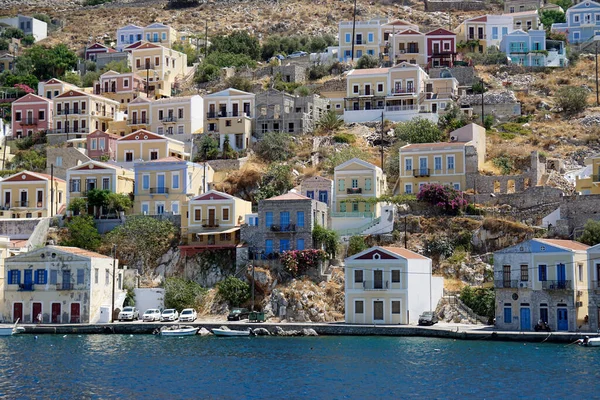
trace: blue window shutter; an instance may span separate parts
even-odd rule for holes
[[[271,212],[266,212],[265,217],[265,223],[267,228],[271,227],[273,224],[273,213]]]
[[[314,191],[307,191],[306,197],[311,198],[309,199],[314,199]]]
[[[297,239],[297,250],[304,250],[305,246],[305,242],[304,239]]]
[[[512,322],[512,309],[508,307],[504,308],[504,323],[506,323],[507,324]]]
[[[46,270],[44,270],[44,280],[43,284],[47,284],[48,280],[48,271]]]
[[[303,211],[298,211],[297,214],[297,220],[296,222],[298,227],[304,227],[305,225],[305,216]]]

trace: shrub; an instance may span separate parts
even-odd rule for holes
[[[467,205],[467,202],[464,198],[464,193],[449,186],[435,183],[429,183],[422,186],[417,196],[417,200],[426,202],[442,210],[447,214],[454,215],[458,214],[461,208]]]
[[[435,259],[439,262],[439,258],[447,258],[451,256],[454,252],[454,248],[451,242],[447,238],[443,237],[433,237],[426,239],[423,243],[423,251],[426,256],[431,257]]]
[[[82,198],[75,198],[70,201],[70,202],[67,208],[67,210],[73,212],[74,215],[84,214],[87,210],[87,203],[86,199]]]
[[[68,83],[70,83],[76,86],[81,87],[82,83],[81,78],[79,74],[75,72],[68,71],[65,74],[62,78],[62,80]]]
[[[317,127],[321,130],[325,132],[331,132],[339,130],[344,124],[343,120],[331,109],[330,111],[326,112],[317,123]]]
[[[226,86],[229,87],[239,90],[247,92],[251,92],[252,90],[252,82],[249,80],[243,77],[238,75],[235,75],[229,78],[228,78],[226,82]]]
[[[8,39],[14,38],[17,39],[23,39],[25,36],[24,32],[20,29],[15,27],[5,27],[2,33],[2,37]]]
[[[254,150],[258,157],[265,161],[270,162],[283,161],[288,160],[294,156],[294,147],[292,137],[288,134],[276,132],[266,132],[261,140],[254,145]]]
[[[246,56],[252,60],[257,60],[260,55],[260,47],[258,38],[250,35],[245,31],[236,31],[226,36],[217,36],[211,38],[211,44],[209,48],[209,53],[229,53],[236,55]]]
[[[494,47],[490,46],[485,53],[468,53],[465,57],[470,60],[475,64],[478,65],[504,65],[508,63],[508,59],[506,54]]]
[[[174,308],[178,310],[181,310],[185,308],[199,308],[202,302],[204,296],[207,292],[207,290],[197,283],[180,277],[171,277],[165,279],[164,290],[165,288],[164,303],[166,308]]]
[[[249,299],[251,295],[250,286],[245,282],[233,276],[229,276],[217,284],[218,293],[221,298],[229,303],[233,307],[238,307]]]
[[[460,297],[461,300],[478,315],[487,317],[490,321],[495,317],[495,293],[493,288],[474,288],[470,286],[466,286],[461,290]]]
[[[362,55],[357,62],[356,68],[358,69],[362,69],[377,68],[379,65],[379,61],[375,56],[369,55]]]
[[[25,46],[30,46],[34,44],[35,42],[35,38],[32,34],[28,34],[23,37],[23,39],[21,39],[21,43]]]
[[[500,168],[501,172],[503,175],[507,175],[511,173],[514,167],[514,162],[512,158],[508,156],[504,155],[492,159],[492,163],[498,168]]]
[[[61,241],[60,244],[64,246],[72,246],[94,251],[98,249],[102,242],[101,237],[96,228],[92,216],[86,215],[72,217],[71,221],[67,222],[66,227],[68,230],[68,237]]]
[[[95,82],[99,80],[100,74],[100,73],[92,71],[90,71],[85,73],[81,81],[82,87],[93,87],[94,83]]]
[[[194,79],[195,83],[201,83],[210,82],[219,79],[220,75],[220,68],[217,66],[203,62],[198,67],[195,74]]]
[[[341,164],[354,158],[358,158],[363,160],[369,162],[370,156],[369,152],[363,148],[355,147],[351,146],[335,152],[327,157],[324,164],[329,172],[333,173],[335,167]]]
[[[584,87],[566,86],[557,90],[555,97],[557,106],[563,109],[566,114],[570,115],[578,113],[584,110],[587,106],[587,98],[589,93]]]
[[[409,121],[397,124],[394,130],[395,136],[400,140],[410,143],[432,143],[441,141],[443,139],[444,135],[438,125],[424,118],[415,118]]]
[[[339,143],[346,143],[351,144],[356,142],[356,138],[353,134],[343,133],[337,133],[333,138],[334,142]]]
[[[355,254],[357,254],[367,249],[368,247],[365,241],[365,240],[364,236],[355,235],[355,236],[350,237],[348,246],[347,255],[349,257]]]
[[[193,160],[196,162],[202,162],[208,160],[212,160],[217,158],[219,154],[219,144],[218,140],[207,134],[201,135],[200,141],[197,146],[198,148],[198,153]]]
[[[494,116],[489,114],[484,116],[484,127],[487,129],[491,129],[494,123]]]
[[[333,230],[325,228],[317,224],[313,229],[312,234],[313,241],[316,247],[323,247],[330,257],[334,258],[337,251],[339,240],[339,236],[337,232]]]
[[[281,164],[271,164],[266,172],[262,177],[260,187],[255,197],[256,200],[266,199],[283,194],[287,192],[294,187],[292,171],[292,166]]]
[[[453,101],[446,109],[446,113],[440,116],[438,123],[439,127],[446,132],[450,132],[460,128],[468,124],[466,113],[465,115],[460,109]]]
[[[600,221],[596,221],[589,219],[584,226],[584,230],[579,240],[581,242],[591,246],[595,245],[600,243]]]
[[[303,275],[308,271],[317,269],[320,263],[328,258],[327,254],[324,250],[318,249],[311,249],[307,250],[293,250],[284,252],[280,258],[281,263],[285,269],[286,269],[295,277]]]
[[[325,65],[321,64],[317,64],[312,66],[311,66],[308,71],[308,76],[309,80],[315,80],[320,79],[331,74],[329,70]]]

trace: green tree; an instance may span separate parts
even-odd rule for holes
[[[444,137],[443,133],[437,125],[429,120],[422,118],[415,118],[406,122],[402,122],[397,125],[394,130],[395,136],[400,140],[410,143],[433,143],[441,141]]]
[[[340,129],[344,124],[343,120],[337,115],[335,111],[331,110],[324,113],[318,122],[317,121],[317,126],[321,131],[326,132],[334,132]]]
[[[195,158],[195,162],[202,162],[208,160],[212,160],[218,158],[219,152],[219,144],[218,140],[207,134],[203,134],[198,145],[198,153]]]
[[[283,161],[288,160],[294,156],[294,146],[292,138],[289,134],[276,132],[266,132],[261,140],[254,145],[254,151],[258,157],[267,162]]]
[[[150,216],[139,215],[135,216],[129,216],[124,224],[119,226],[110,232],[105,237],[105,243],[111,246],[118,245],[119,258],[130,265],[142,264],[142,273],[147,273],[155,267],[159,258],[166,253],[176,236],[176,230],[173,224],[167,220],[160,220]]]
[[[228,67],[242,67],[247,66],[253,68],[256,66],[256,61],[251,58],[251,57],[244,54],[239,54],[227,52],[212,52],[205,58],[203,63],[213,65],[221,68]]]
[[[68,232],[68,236],[60,242],[61,245],[66,246],[72,246],[94,251],[98,249],[102,242],[100,234],[98,232],[93,220],[92,216],[86,215],[80,215],[72,218],[66,225]]]
[[[39,13],[36,13],[31,16],[36,19],[47,23],[47,25],[51,25],[52,24],[52,20],[51,19],[48,15]]]
[[[245,31],[237,31],[225,36],[218,36],[211,38],[211,44],[209,48],[210,53],[215,52],[230,53],[235,54],[246,55],[256,61],[260,55],[260,46],[258,38],[250,35]]]
[[[494,46],[490,46],[484,53],[470,53],[466,54],[465,58],[472,61],[476,65],[504,65],[508,63],[508,59],[505,53],[502,52]]]
[[[40,45],[33,45],[24,52],[24,56],[31,60],[33,67],[33,74],[39,79],[49,79],[53,77],[62,77],[66,71],[70,70],[76,67],[78,58],[76,54],[70,50],[65,44],[60,44],[50,48]]]
[[[546,30],[550,30],[552,23],[562,23],[566,22],[565,13],[558,10],[546,10],[541,12],[540,21],[546,29]]]
[[[495,293],[493,288],[474,288],[470,286],[465,286],[461,291],[460,298],[468,307],[472,309],[475,314],[487,317],[491,322],[495,316]]]
[[[365,241],[365,236],[356,235],[351,237],[350,237],[348,246],[347,255],[349,257],[353,255],[357,254],[367,249],[369,247],[368,246]]]
[[[207,292],[207,290],[197,283],[193,281],[188,280],[178,277],[170,277],[165,279],[164,290],[165,288],[164,303],[166,308],[173,308],[179,310],[186,308],[198,308],[202,303],[203,299]]]
[[[81,83],[83,87],[93,87],[94,83],[99,80],[100,76],[100,73],[91,71],[89,71],[83,76],[82,81]]]
[[[366,55],[361,56],[358,61],[356,67],[358,69],[362,69],[377,68],[379,65],[379,60],[374,56],[366,54]]]
[[[600,221],[589,219],[584,226],[583,234],[579,237],[579,241],[588,245],[593,246],[600,243]]]
[[[391,148],[388,154],[385,159],[385,167],[384,169],[387,176],[387,182],[396,182],[399,176],[400,161],[399,152],[404,143],[399,141],[394,144]]]
[[[281,164],[271,164],[266,172],[262,177],[260,186],[258,192],[255,197],[255,200],[259,200],[266,199],[286,193],[294,187],[292,171],[292,166]]]
[[[229,135],[226,135],[223,143],[222,158],[225,159],[231,159],[236,158],[236,153],[233,149],[230,143]]]
[[[5,86],[12,87],[16,84],[24,84],[32,88],[36,88],[38,84],[38,79],[34,75],[28,74],[23,74],[23,71],[19,71],[17,65],[15,68],[17,72],[17,75],[9,71],[5,71],[0,74],[0,83]]]
[[[556,105],[561,108],[565,114],[570,115],[576,114],[582,112],[586,108],[588,104],[587,100],[589,92],[585,88],[577,86],[564,86],[557,90],[555,97]]]
[[[568,8],[570,8],[573,4],[574,3],[570,0],[551,0],[550,2],[558,5],[566,12]]]
[[[243,77],[238,75],[234,75],[226,80],[226,86],[229,87],[239,90],[247,92],[251,92],[253,86],[251,81]]]
[[[83,84],[81,78],[79,74],[75,72],[67,71],[63,77],[62,78],[63,81],[67,82],[79,87]]]
[[[2,35],[3,38],[9,39],[13,38],[18,39],[23,39],[25,36],[24,32],[20,29],[15,27],[7,27],[3,30]]]
[[[172,48],[177,51],[186,54],[187,58],[187,66],[191,66],[198,60],[200,52],[194,47],[189,43],[180,43],[178,42],[173,44]]]
[[[102,73],[106,72],[110,70],[120,73],[126,73],[131,72],[131,68],[129,66],[127,61],[125,60],[121,60],[123,61],[112,61],[108,63],[104,66],[100,72]]]
[[[19,151],[8,164],[10,169],[21,170],[29,170],[35,172],[44,172],[46,167],[46,160],[45,153],[37,150],[30,149],[30,150]]]
[[[248,283],[241,280],[233,276],[229,276],[217,284],[218,293],[221,298],[229,303],[230,306],[235,307],[239,307],[249,299],[251,295],[250,287]]]
[[[468,121],[466,115],[460,110],[459,106],[453,102],[447,106],[446,111],[439,119],[438,124],[441,129],[447,133],[451,132],[464,126],[467,125]]]
[[[133,207],[133,202],[130,196],[126,194],[110,192],[108,196],[108,210],[112,210],[118,212],[125,212],[129,210]]]
[[[75,215],[83,214],[86,213],[88,205],[87,204],[87,200],[83,198],[75,198],[70,201],[70,202],[67,208],[67,210],[72,212]]]
[[[87,198],[89,206],[95,207],[97,215],[101,215],[107,211],[109,204],[109,198],[110,190],[92,189],[87,192]]]
[[[0,51],[4,51],[9,50],[9,44],[10,44],[8,40],[3,38],[0,38]]]
[[[328,254],[331,258],[335,258],[339,242],[339,236],[337,232],[333,230],[323,227],[319,225],[315,225],[312,232],[313,246],[316,248],[323,248]]]
[[[25,35],[21,40],[21,44],[22,44],[25,46],[30,46],[34,44],[35,42],[35,37],[31,34],[27,34],[29,35]]]
[[[194,80],[196,84],[210,82],[219,79],[220,75],[220,67],[216,66],[217,65],[209,64],[203,61],[198,67],[195,73]]]

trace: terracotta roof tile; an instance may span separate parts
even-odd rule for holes
[[[311,200],[311,199],[307,197],[297,193],[291,192],[289,192],[282,195],[266,199],[267,201],[282,200]]]
[[[548,244],[557,246],[577,251],[583,251],[587,250],[590,246],[584,244],[579,242],[570,240],[552,239],[535,239]]]
[[[91,251],[75,247],[63,246],[48,246],[58,250],[81,256],[95,258],[99,258],[112,259],[112,257],[104,255]]]
[[[384,246],[380,247],[385,250],[396,254],[404,258],[409,259],[428,259],[428,258],[415,252],[409,250],[404,248],[396,247],[382,247]]]

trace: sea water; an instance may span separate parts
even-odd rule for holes
[[[441,399],[484,398],[513,399],[522,398],[585,399],[600,398],[600,348],[584,348],[574,345],[508,343],[408,337],[345,337],[341,336],[290,338],[260,337],[238,338],[194,337],[164,337],[149,335],[24,335],[0,338],[0,398],[103,399],[302,399],[401,399],[408,398]]]

